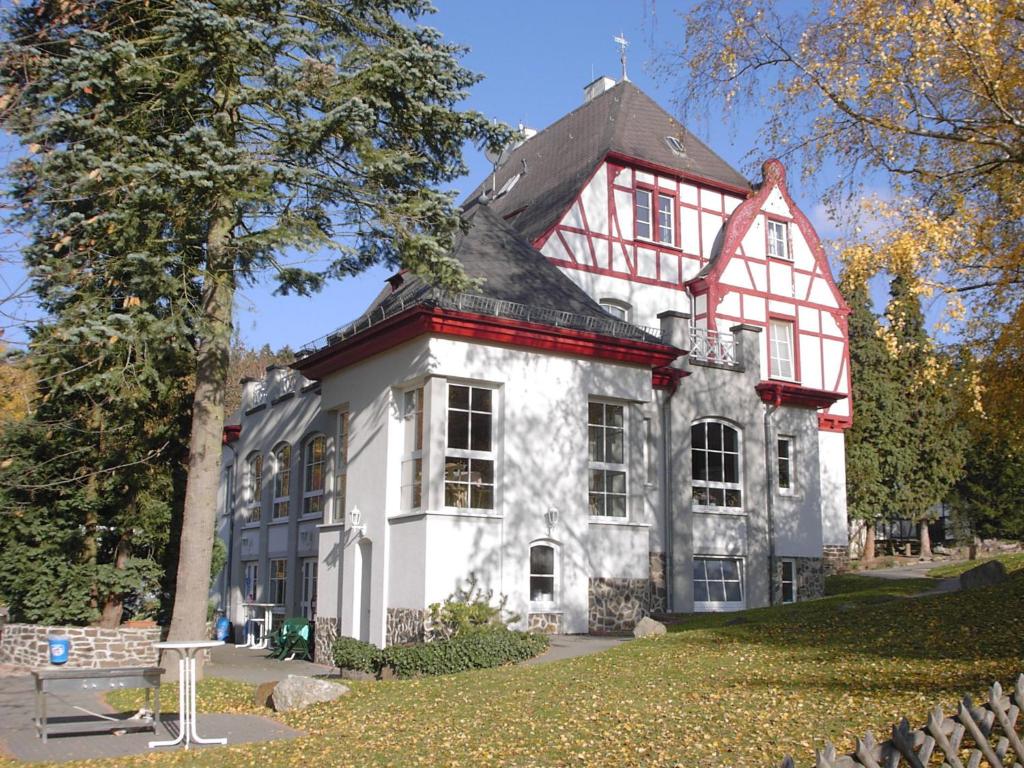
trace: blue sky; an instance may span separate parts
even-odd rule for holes
[[[630,42],[627,54],[629,78],[677,117],[684,117],[673,98],[684,81],[685,71],[668,81],[654,77],[652,66],[683,39],[682,13],[692,3],[661,0],[526,0],[513,4],[464,0],[434,0],[439,12],[423,21],[441,31],[446,39],[469,47],[462,64],[484,76],[463,105],[515,126],[520,123],[540,130],[582,103],[582,87],[600,74],[620,78],[619,51],[612,39],[621,32]],[[356,318],[379,291],[389,271],[379,268],[330,285],[313,297],[273,296],[271,283],[240,287],[236,308],[236,326],[249,346],[299,347]],[[729,163],[751,178],[765,155],[757,150],[757,129],[764,117],[748,110],[733,113],[726,124],[718,114],[685,116],[685,124]],[[795,170],[790,175],[791,193],[825,238],[835,234],[817,203],[818,193],[831,179],[820,175],[814,189],[801,182]],[[491,168],[482,154],[467,146],[468,175],[452,186],[460,199],[484,178]],[[9,286],[20,280],[17,268],[0,267],[0,279]],[[5,320],[7,341],[18,342],[25,335]],[[10,160],[13,149],[7,141],[0,145],[0,161]],[[307,258],[310,265],[324,262],[326,254]],[[7,236],[5,250],[9,256],[12,239]]]

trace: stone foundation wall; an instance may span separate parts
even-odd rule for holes
[[[779,605],[782,601],[782,590],[781,586],[782,570],[782,559],[795,561],[796,596],[797,602],[811,599],[823,597],[825,593],[824,586],[824,561],[820,558],[780,558],[776,559],[774,584],[775,592],[774,602]]]
[[[425,622],[428,613],[422,609],[400,608],[387,608],[386,638],[384,642],[386,646],[423,642]]]
[[[593,633],[630,631],[646,614],[650,598],[650,581],[646,579],[627,579],[599,577],[589,579],[589,613],[588,630]]]
[[[314,659],[315,663],[333,666],[332,650],[334,642],[340,634],[340,621],[337,617],[316,616],[314,620]]]
[[[825,545],[823,549],[824,576],[846,573],[850,568],[850,559],[849,548],[845,546],[833,545]]]
[[[547,634],[559,634],[561,630],[562,614],[557,612],[542,612],[538,613],[529,613],[528,618],[527,631],[536,633]]]
[[[158,661],[158,651],[154,645],[161,640],[161,628],[129,628],[105,629],[93,627],[51,626],[11,623],[4,626],[0,638],[0,664],[8,664],[26,668],[50,666],[48,637],[53,636],[67,637],[71,643],[66,668],[106,668],[136,666],[155,666]]]
[[[665,553],[649,552],[650,566],[650,590],[647,608],[648,614],[663,613],[667,611],[667,562]]]

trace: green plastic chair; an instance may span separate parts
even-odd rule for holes
[[[302,617],[287,618],[273,635],[274,649],[270,656],[279,660],[290,660],[296,658],[311,660],[310,652],[311,648],[310,638],[311,630],[310,622]]]

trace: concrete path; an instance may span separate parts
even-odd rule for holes
[[[632,638],[625,636],[565,635],[552,635],[550,639],[550,645],[547,652],[521,663],[525,666],[548,663],[598,653],[621,644]]]
[[[934,588],[911,596],[915,598],[958,591],[960,587],[959,578],[934,579],[927,576],[928,571],[947,562],[920,561],[887,568],[857,571],[858,575],[890,580],[915,579],[926,579],[934,584]]]
[[[289,675],[324,676],[337,673],[337,668],[299,660],[281,661],[267,657],[267,650],[253,650],[230,644],[212,649],[211,660],[204,667],[204,674],[213,677],[223,678],[244,683],[257,684],[282,680]]]
[[[48,701],[48,741],[44,744],[37,735],[33,723],[35,694],[31,675],[0,676],[0,753],[26,762],[54,762],[117,757],[151,752],[181,750],[180,746],[149,749],[148,741],[174,739],[178,733],[178,714],[163,714],[154,734],[151,730],[129,731],[121,735],[112,734],[111,729],[137,727],[141,721],[127,721],[124,725],[90,717],[73,706],[79,706],[90,711],[126,719],[133,713],[116,713],[96,694],[62,695],[61,700],[51,696]],[[248,715],[203,713],[200,696],[197,729],[202,737],[226,737],[229,745],[278,739],[294,738],[303,734],[270,718]]]

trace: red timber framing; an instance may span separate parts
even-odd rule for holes
[[[687,286],[693,295],[706,297],[705,312],[695,311],[694,323],[711,329],[741,323],[757,325],[769,332],[771,319],[793,323],[793,362],[797,378],[803,381],[820,381],[822,390],[793,385],[799,390],[831,393],[833,398],[823,409],[845,398],[850,408],[849,349],[846,333],[849,309],[834,282],[821,242],[809,221],[794,203],[786,186],[785,168],[774,158],[763,165],[763,184],[735,210],[727,222],[720,254],[703,275],[689,282]],[[768,220],[787,224],[787,259],[768,256]],[[764,256],[746,253],[743,242],[751,226],[763,214],[765,222]],[[797,266],[794,250],[794,227],[799,230],[813,257],[814,265],[810,270]],[[850,414],[820,414],[819,426],[827,430],[841,430],[853,423]],[[777,189],[790,212],[790,216],[764,210],[768,199]],[[726,281],[726,271],[736,259],[742,263],[741,280],[746,286]],[[824,282],[833,303],[823,303],[813,297],[816,281]],[[802,346],[817,344],[813,371],[801,357]],[[842,346],[837,366],[831,368],[827,362],[834,357],[837,344]],[[770,355],[770,343],[766,334],[765,352]],[[736,276],[735,265],[729,273]]]
[[[683,352],[672,347],[655,343],[615,338],[593,333],[424,306],[414,307],[353,336],[331,345],[297,361],[293,366],[307,378],[315,380],[424,335],[437,336],[511,346],[579,357],[648,366],[653,370],[664,368]]]
[[[716,236],[733,209],[749,194],[750,190],[716,182],[610,152],[588,177],[570,206],[562,212],[555,224],[533,242],[534,247],[544,252],[553,263],[561,267],[683,291],[689,276],[695,275],[708,261]],[[596,191],[607,203],[607,232],[600,232],[590,223],[584,193],[603,171],[606,189]],[[636,238],[635,195],[638,188],[651,192],[651,238]],[[658,194],[673,198],[673,234],[671,243],[658,241]],[[691,237],[684,229],[684,216],[695,223],[696,237]],[[684,199],[683,186],[692,191],[693,200]],[[638,180],[638,173],[650,175],[650,181]],[[620,202],[629,199],[627,210],[622,210]],[[660,180],[667,180],[671,186],[661,185]],[[633,234],[626,238],[624,231]]]
[[[755,389],[763,402],[771,405],[780,406],[784,405],[818,409],[827,408],[847,396],[831,391],[803,387],[799,385],[777,381],[763,381],[755,385]]]

